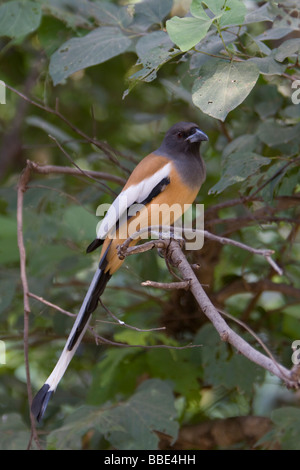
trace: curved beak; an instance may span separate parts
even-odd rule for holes
[[[196,128],[194,133],[190,135],[190,136],[186,138],[186,141],[190,141],[192,143],[196,142],[207,141],[209,140],[207,135],[202,131],[200,129]]]

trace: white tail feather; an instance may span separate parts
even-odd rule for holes
[[[59,359],[52,372],[48,378],[45,383],[49,385],[49,391],[55,391],[59,382],[62,378],[70,362],[79,346],[91,319],[91,315],[83,329],[76,343],[70,352],[68,349],[68,344],[76,329],[73,327],[68,339]]]
[[[91,319],[91,315],[85,324],[82,331],[75,344],[70,351],[68,348],[71,339],[74,335],[78,327],[82,321],[83,317],[86,313],[86,308],[87,304],[90,299],[96,283],[98,281],[101,270],[98,268],[95,273],[93,278],[76,319],[65,346],[56,365],[48,378],[45,383],[50,386],[50,391],[55,391],[57,386],[64,374],[70,362],[79,346]]]

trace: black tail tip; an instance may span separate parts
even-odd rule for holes
[[[38,422],[40,422],[46,410],[49,400],[50,399],[53,392],[53,391],[49,390],[50,388],[49,384],[44,384],[43,386],[38,392],[35,396],[32,402],[31,409],[32,414],[33,414],[37,421]]]
[[[88,247],[87,246],[86,253],[89,253],[95,250],[103,244],[104,240],[100,239],[95,239]]]

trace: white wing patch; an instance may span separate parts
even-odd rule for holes
[[[102,221],[98,224],[97,231],[97,239],[104,239],[112,228],[115,227],[118,221],[128,208],[135,203],[142,203],[149,195],[156,185],[160,183],[160,181],[170,175],[171,167],[171,163],[168,163],[150,177],[135,185],[132,185],[124,191],[122,191],[118,197],[114,201],[110,207]]]

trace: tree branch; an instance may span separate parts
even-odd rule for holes
[[[138,252],[142,252],[150,250],[154,248],[164,248],[163,244],[161,239],[150,241],[138,246],[129,247],[130,243],[134,240],[140,237],[141,234],[147,232],[153,236],[162,237],[163,231],[176,237],[176,231],[181,237],[182,229],[180,228],[165,226],[150,226],[152,227],[143,228],[131,235],[122,245],[118,247],[118,254],[120,259],[124,259],[124,257]],[[189,229],[184,228],[184,233],[201,234],[206,238],[217,242],[223,245],[227,244],[235,246],[254,254],[263,256],[275,271],[280,275],[282,275],[282,270],[271,257],[275,250],[267,249],[257,249],[245,244],[228,238],[218,236],[205,230]]]
[[[55,304],[52,303],[39,296],[36,295],[30,292],[27,293],[28,297],[29,297],[33,298],[46,305],[57,310],[66,315],[74,318],[75,316],[76,318],[76,314],[72,314],[72,313],[63,309]]]
[[[190,285],[188,281],[165,283],[158,282],[147,280],[149,281],[142,282],[141,285],[145,287],[151,287],[155,288],[168,290],[179,289],[189,290]]]
[[[76,168],[62,166],[46,165],[41,165],[37,163],[27,159],[27,166],[33,171],[37,173],[46,175],[51,174],[66,174],[75,176],[79,176],[81,175],[89,177],[97,178],[117,183],[117,184],[124,185],[126,180],[116,175],[113,175],[109,173],[95,171],[89,170],[84,170],[80,171]]]

